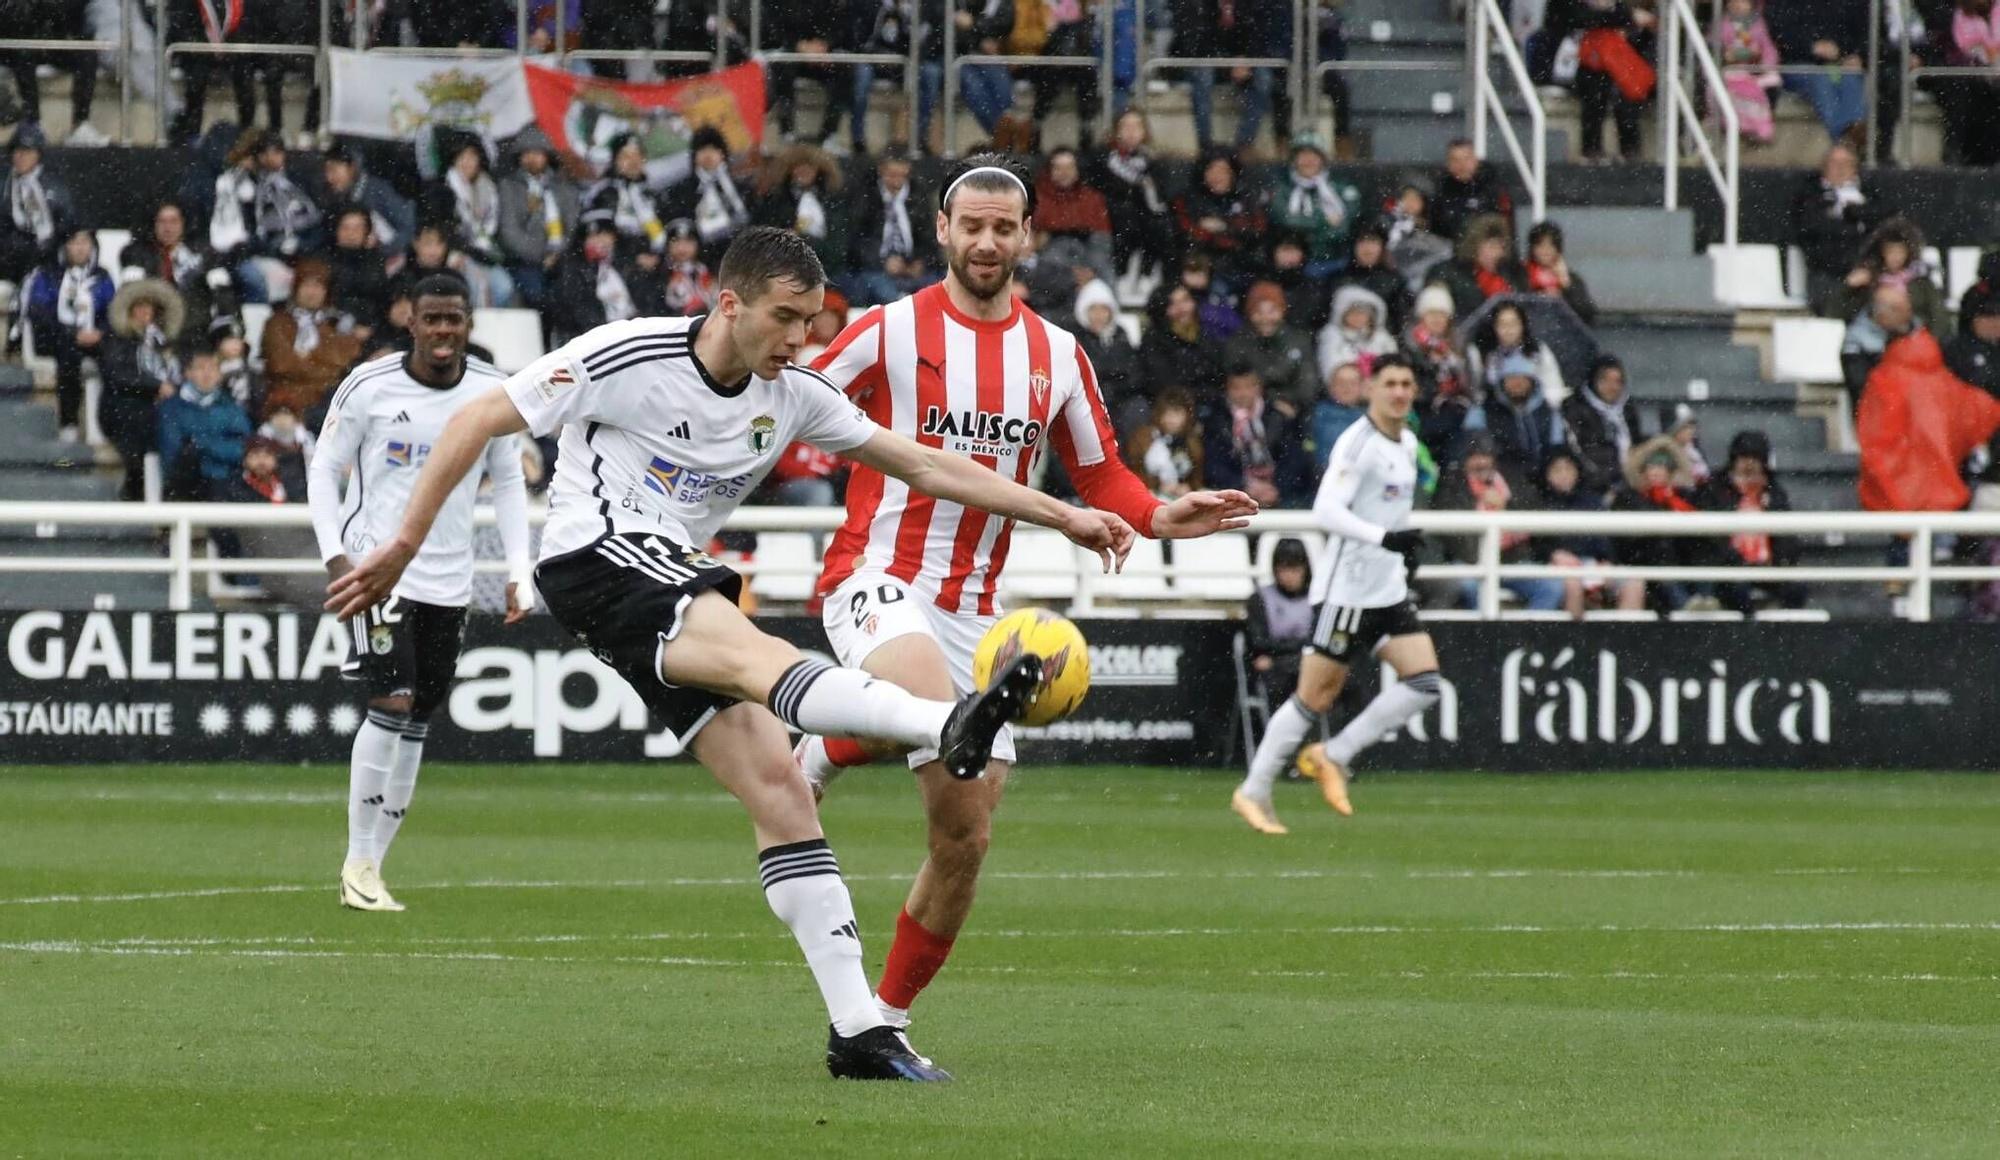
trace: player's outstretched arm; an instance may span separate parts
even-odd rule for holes
[[[459,411],[447,424],[418,477],[401,527],[394,537],[378,546],[351,570],[330,584],[325,609],[343,618],[355,616],[387,597],[426,537],[437,514],[452,491],[486,451],[490,440],[526,429],[527,424],[504,387],[495,387]]]
[[[884,429],[877,429],[866,441],[843,454],[897,479],[924,494],[1059,531],[1073,542],[1097,553],[1107,572],[1121,570],[1136,533],[1121,517],[1105,511],[1073,507],[1016,483],[966,458],[945,454]]]
[[[1247,526],[1248,518],[1259,510],[1258,504],[1244,492],[1232,490],[1190,492],[1160,507],[1154,512],[1151,530],[1152,538],[1163,539],[1196,538],[1227,530],[1239,529]]]

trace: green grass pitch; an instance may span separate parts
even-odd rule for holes
[[[1151,770],[1025,769],[1009,794],[972,926],[917,1012],[916,1043],[960,1076],[945,1089],[834,1083],[823,1073],[823,1012],[807,971],[758,892],[749,830],[738,808],[691,767],[430,767],[388,871],[408,914],[359,916],[336,907],[346,771],[327,767],[0,768],[0,1157],[23,1156],[1063,1156],[1991,1156],[2000,1150],[1999,780],[1977,776],[1670,773],[1513,778],[1467,775],[1378,776],[1357,784],[1357,818],[1336,820],[1308,787],[1280,787],[1289,840],[1253,836],[1226,809],[1226,778]],[[923,834],[908,778],[884,767],[849,775],[824,809],[877,971]]]

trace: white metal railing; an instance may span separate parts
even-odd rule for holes
[[[1497,0],[1476,0],[1469,8],[1468,19],[1472,27],[1473,89],[1472,133],[1475,151],[1480,158],[1488,156],[1488,118],[1497,125],[1501,137],[1528,190],[1536,223],[1546,219],[1547,196],[1546,111]],[[1492,74],[1492,57],[1496,49],[1506,64],[1528,110],[1530,139],[1525,150],[1509,118]]]
[[[1659,513],[1449,512],[1421,511],[1413,524],[1430,534],[1481,538],[1475,563],[1424,565],[1421,574],[1426,579],[1478,581],[1480,617],[1498,618],[1504,581],[1540,578],[1735,583],[1768,582],[1906,584],[1909,619],[1930,620],[1934,587],[1939,583],[2000,580],[2000,566],[1945,566],[1933,562],[1933,547],[1939,535],[2000,536],[2000,513]],[[193,550],[197,528],[309,528],[310,516],[303,504],[280,505],[0,502],[0,526],[32,527],[43,540],[60,540],[66,528],[143,527],[167,531],[165,557],[22,556],[0,554],[0,573],[149,574],[169,577],[169,607],[180,611],[192,607],[195,575],[247,571],[276,574],[317,574],[323,567],[317,558],[212,559]],[[1649,567],[1596,564],[1583,567],[1500,563],[1503,532],[1548,535],[1718,537],[1750,532],[1800,536],[1908,536],[1910,561],[1905,565],[1760,567],[1735,566]],[[1017,550],[1008,561],[1009,576],[1020,578],[1075,577],[1071,608],[1081,613],[1098,610],[1103,580],[1080,552],[1037,559]],[[732,531],[829,533],[846,518],[841,508],[744,507],[728,523]],[[1255,516],[1245,535],[1321,532],[1309,511],[1270,511]],[[818,574],[817,559],[784,566],[746,562],[745,573],[798,578]],[[1189,580],[1242,576],[1241,568],[1223,571],[1168,566],[1167,578]],[[1202,599],[1164,587],[1160,596],[1144,599]],[[505,572],[504,562],[485,561],[481,571]],[[480,509],[481,523],[492,523],[492,511]],[[539,525],[544,514],[536,509],[530,519]]]
[[[1740,119],[1690,0],[1666,0],[1662,7],[1661,66],[1657,71],[1660,98],[1665,209],[1679,208],[1680,132],[1683,122],[1722,201],[1724,218],[1724,245],[1733,256],[1738,240],[1740,181]],[[1682,50],[1691,56],[1701,77],[1708,102],[1724,126],[1723,156],[1718,160],[1682,74]]]

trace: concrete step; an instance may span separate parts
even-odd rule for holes
[[[150,550],[158,534],[157,528],[140,525],[94,525],[76,524],[42,525],[0,523],[0,542],[7,553],[29,550],[29,545],[57,543],[87,546],[94,552],[101,548],[109,555],[114,545],[120,550],[133,549],[134,544]]]
[[[1655,258],[1682,259],[1695,255],[1694,235],[1695,219],[1692,209],[1667,210],[1652,208],[1555,206],[1550,208],[1550,217],[1564,228],[1566,254],[1586,275],[1605,259],[1624,258],[1651,259]],[[1519,223],[1523,246],[1531,223],[1524,220]]]
[[[31,393],[35,387],[32,373],[25,367],[16,363],[0,363],[0,396],[10,396]]]
[[[1662,375],[1645,366],[1634,367],[1627,364],[1632,396],[1647,406],[1669,403],[1687,402],[1699,409],[1710,402],[1752,403],[1788,410],[1795,408],[1800,399],[1796,385],[1752,380],[1691,376],[1708,382],[1706,399],[1691,398],[1687,380]]]
[[[1712,291],[1712,275],[1708,262],[1692,257],[1673,259],[1658,256],[1643,260],[1578,258],[1578,269],[1583,271],[1599,309],[1615,313],[1686,315],[1725,317],[1730,311],[1715,300]]]
[[[19,466],[0,466],[0,498],[52,502],[91,501],[117,501],[118,480],[114,476],[99,471],[94,464],[63,469],[49,469]]]
[[[1649,380],[1682,383],[1694,378],[1705,378],[1712,384],[1724,381],[1753,382],[1761,380],[1760,360],[1755,350],[1731,344],[1727,330],[1640,329],[1622,326],[1600,326],[1596,332],[1601,347],[1618,355],[1626,364],[1628,376],[1635,382]],[[1579,266],[1579,271],[1596,293],[1595,272]]]
[[[1366,37],[1369,23],[1376,20],[1386,20],[1399,25],[1418,20],[1454,28],[1463,36],[1463,26],[1451,18],[1454,6],[1452,0],[1347,0],[1343,12],[1349,40],[1358,42]]]
[[[8,575],[4,590],[0,590],[0,606],[15,609],[81,610],[112,609],[163,610],[168,606],[169,584],[166,576],[122,574],[93,575],[70,573],[16,573]]]

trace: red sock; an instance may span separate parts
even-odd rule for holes
[[[955,939],[938,935],[924,928],[905,911],[899,913],[895,938],[890,949],[877,995],[885,1004],[907,1010],[944,964]]]
[[[848,738],[823,738],[822,743],[826,757],[832,764],[843,767],[849,767],[871,763],[875,759],[858,741]]]

